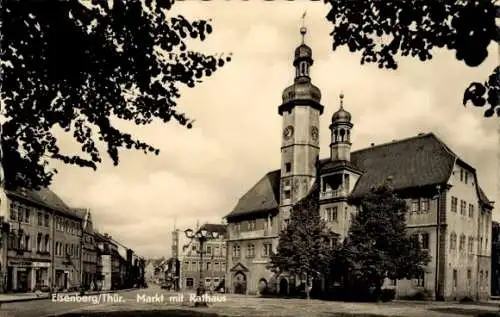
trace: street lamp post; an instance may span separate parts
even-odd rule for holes
[[[204,251],[203,246],[206,241],[212,239],[216,239],[218,236],[218,232],[215,231],[211,232],[203,228],[195,232],[191,229],[185,230],[185,234],[187,238],[193,240],[197,240],[199,243],[200,264],[199,271],[199,283],[196,294],[198,299],[195,303],[195,307],[202,306],[207,306],[207,303],[203,295],[205,294],[205,290],[203,278],[203,255]]]

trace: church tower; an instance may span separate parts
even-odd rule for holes
[[[350,162],[351,144],[351,130],[353,126],[351,122],[351,114],[343,109],[343,100],[344,96],[341,92],[340,97],[340,109],[332,115],[331,125],[329,127],[331,131],[331,142],[330,146],[331,160],[334,161],[341,161]]]
[[[305,37],[307,30],[303,25],[300,30],[303,42],[295,49],[293,65],[295,69],[294,83],[283,91],[282,99],[283,103],[279,106],[278,111],[282,118],[283,125],[282,130],[281,158],[280,214],[281,224],[288,218],[291,206],[307,194],[316,176],[316,163],[319,153],[319,118],[325,108],[320,104],[321,98],[321,91],[311,83],[310,70],[313,63],[311,48],[305,44]]]

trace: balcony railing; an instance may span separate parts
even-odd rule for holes
[[[342,188],[335,190],[328,190],[320,192],[320,199],[324,199],[340,197],[344,197],[348,194],[346,189]]]
[[[250,239],[259,238],[263,237],[270,236],[273,234],[272,228],[268,228],[264,229],[260,229],[249,231],[239,231],[239,232],[235,230],[231,232],[230,239]]]

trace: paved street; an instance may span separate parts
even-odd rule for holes
[[[113,294],[115,302],[102,302],[107,299],[102,297],[100,303],[72,303],[54,302],[50,300],[42,300],[5,304],[1,308],[0,317],[43,317],[60,315],[76,317],[89,316],[95,317],[102,316],[154,316],[227,317],[231,316],[252,317],[272,317],[276,316],[295,317],[344,317],[351,316],[362,317],[385,316],[442,317],[454,317],[475,316],[481,312],[498,312],[498,307],[473,305],[462,305],[450,303],[425,303],[419,302],[413,303],[405,302],[379,303],[345,303],[314,300],[288,299],[265,299],[247,296],[226,295],[226,302],[213,303],[209,308],[194,308],[193,303],[189,301],[188,293],[184,297],[184,303],[178,302],[170,302],[169,298],[177,294],[152,287],[145,290],[136,290]],[[139,303],[137,299],[141,295],[152,296],[157,295],[164,295],[163,303]],[[118,297],[121,297],[122,301],[117,303]]]

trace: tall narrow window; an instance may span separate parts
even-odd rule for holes
[[[427,198],[422,198],[420,201],[420,210],[423,211],[428,211],[429,209],[429,199]]]
[[[411,207],[411,211],[413,212],[417,212],[419,209],[419,200],[417,199],[412,199]]]
[[[458,201],[457,197],[453,197],[452,195],[451,200],[451,211],[456,213],[457,212],[458,202]]]
[[[429,234],[427,233],[422,233],[421,236],[421,248],[426,250],[429,249]]]
[[[456,251],[456,243],[457,237],[455,233],[451,233],[450,238],[450,251]]]

